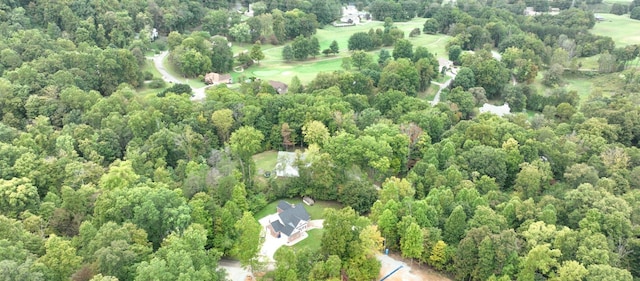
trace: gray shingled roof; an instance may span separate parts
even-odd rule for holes
[[[279,202],[277,206],[278,208],[284,211],[289,209],[293,206],[287,202],[283,200],[279,201]]]
[[[292,206],[285,201],[279,201],[278,207],[284,211],[279,214],[280,220],[278,221],[270,222],[275,232],[280,232],[288,236],[292,234],[296,226],[302,221],[309,221],[310,217],[309,213],[306,210],[303,205]]]

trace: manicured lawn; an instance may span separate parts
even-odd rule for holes
[[[624,15],[620,16],[612,14],[599,14],[607,20],[597,23],[592,30],[592,33],[597,35],[608,36],[612,38],[616,44],[616,47],[623,47],[632,44],[640,44],[640,25],[640,21],[628,18],[628,15]]]
[[[145,86],[137,88],[136,90],[138,95],[141,96],[146,97],[144,98],[155,96],[160,92],[161,92],[166,88],[155,89],[149,88]]]
[[[307,231],[308,237],[292,246],[295,249],[306,249],[316,252],[314,251],[320,250],[321,246],[321,242],[322,236],[324,232],[324,229],[314,229]]]
[[[319,72],[330,72],[342,69],[342,57],[338,56],[332,56],[326,57],[322,56],[318,56],[314,59],[310,59],[306,61],[298,62],[268,61],[264,61],[258,66],[255,65],[249,68],[244,70],[243,74],[247,77],[255,76],[264,80],[274,80],[283,82],[289,84],[292,77],[297,76],[303,83],[307,83],[313,80]]]
[[[584,77],[566,77],[565,82],[567,83],[566,88],[569,92],[574,90],[577,91],[581,99],[588,97],[594,89],[592,79]]]
[[[592,81],[588,78],[580,75],[565,75],[563,78],[564,84],[564,88],[568,91],[577,91],[579,95],[582,99],[586,97],[591,93],[593,89],[593,85]],[[539,91],[537,93],[544,94],[547,92],[552,90],[552,88],[546,86],[541,83],[541,79],[537,79],[534,83],[530,84]]]
[[[581,63],[580,69],[586,69],[597,70],[599,67],[598,61],[599,57],[599,55],[595,55],[595,56],[579,58],[576,60],[580,63]]]
[[[256,169],[259,171],[271,171],[275,169],[275,166],[277,162],[277,151],[271,150],[270,151],[266,151],[255,155],[252,157],[256,165]]]
[[[142,73],[143,72],[147,71],[153,74],[153,78],[161,78],[162,76],[158,70],[155,67],[153,60],[149,59],[146,59],[145,64],[142,69]]]
[[[234,77],[244,76],[248,78],[254,76],[266,80],[274,80],[289,83],[292,77],[297,75],[303,83],[308,83],[316,77],[317,73],[341,70],[342,58],[352,55],[348,50],[348,40],[351,35],[357,32],[367,32],[372,28],[383,28],[383,22],[377,21],[372,21],[360,25],[348,27],[340,27],[326,26],[322,29],[318,29],[315,35],[319,41],[321,50],[328,48],[332,41],[336,40],[340,50],[340,54],[329,56],[319,55],[304,61],[298,61],[286,62],[282,60],[282,50],[285,45],[275,46],[267,44],[261,46],[265,57],[258,65],[251,66],[242,73],[232,73]],[[438,57],[446,57],[445,47],[450,38],[446,35],[434,35],[422,34],[416,37],[408,37],[409,32],[416,27],[421,29],[426,19],[418,18],[411,21],[394,23],[398,28],[404,31],[405,37],[415,46],[425,46]],[[244,50],[250,50],[252,44],[233,44],[233,53],[238,53]],[[375,60],[380,49],[369,52]]]
[[[342,208],[342,204],[334,201],[316,201],[313,206],[309,206],[303,203],[301,198],[295,198],[291,199],[281,199],[293,204],[303,204],[308,213],[309,213],[312,220],[319,219],[323,219],[323,213],[324,209],[328,208],[332,208],[337,209]],[[260,211],[253,216],[258,220],[276,212],[276,206],[280,200],[275,200],[277,201],[272,202],[266,206]]]
[[[613,4],[615,3],[628,4],[632,2],[632,0],[604,0],[603,3],[609,3]]]

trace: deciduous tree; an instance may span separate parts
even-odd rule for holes
[[[216,127],[218,135],[222,143],[226,143],[229,139],[230,130],[234,123],[233,111],[225,108],[226,109],[221,109],[213,112],[211,119],[212,123]]]
[[[259,252],[262,242],[261,234],[262,228],[250,212],[245,211],[241,219],[235,223],[235,227],[239,234],[239,236],[233,251],[234,255],[238,257],[243,267],[248,267],[250,271],[253,271],[258,263],[257,254]]]
[[[265,56],[263,52],[262,53],[261,45],[260,41],[256,41],[252,47],[251,51],[250,52],[250,57],[254,60],[256,60],[260,65],[260,62]]]

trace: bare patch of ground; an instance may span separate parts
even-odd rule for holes
[[[443,275],[424,265],[419,265],[415,263],[412,265],[410,261],[406,261],[398,255],[394,254],[387,255],[378,255],[377,257],[381,262],[381,270],[379,278],[382,278],[400,266],[403,267],[387,278],[385,281],[451,281],[453,280]]]

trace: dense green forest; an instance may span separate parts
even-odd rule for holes
[[[342,2],[335,0],[286,1],[280,0],[252,1],[253,18],[237,13],[236,3],[247,9],[249,2],[166,0],[7,0],[0,4],[0,280],[225,280],[225,273],[216,266],[221,258],[236,259],[253,271],[269,268],[257,261],[261,228],[252,215],[277,199],[304,196],[345,204],[343,210],[327,210],[320,252],[283,250],[276,255],[276,264],[264,280],[374,280],[381,269],[375,255],[384,247],[460,280],[640,280],[640,95],[639,45],[617,46],[613,39],[588,32],[597,22],[588,6],[599,1],[455,1],[455,6],[430,0],[400,1],[357,1],[356,7],[369,11],[375,20],[385,20],[385,28],[358,33],[349,40],[353,69],[320,74],[306,86],[294,78],[287,94],[279,94],[268,84],[252,78],[232,87],[221,85],[208,88],[202,101],[191,101],[188,87],[158,85],[158,95],[142,95],[154,75],[144,70],[149,55],[169,49],[171,62],[187,77],[197,77],[212,71],[227,72],[238,64],[227,42],[314,46],[315,31],[339,18]],[[393,24],[424,16],[423,33],[450,35],[446,55],[460,70],[436,106],[419,95],[430,87],[432,80],[443,76],[436,55],[424,46],[413,46]],[[265,178],[256,168],[252,156],[265,150],[305,150],[305,157],[298,160],[299,178]],[[612,85],[605,91],[581,92],[565,89],[568,75],[598,79]],[[477,111],[485,102],[508,102],[513,113],[504,117]],[[526,5],[545,12],[550,6],[563,9],[556,15],[522,16]],[[598,71],[582,71],[578,58],[598,56]],[[636,0],[624,11],[640,11]],[[161,34],[159,39],[150,37],[154,28]],[[333,44],[327,53],[339,53]],[[316,56],[318,48],[306,53]]]

